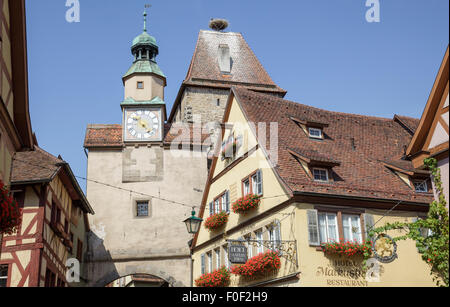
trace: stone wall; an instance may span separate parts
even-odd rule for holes
[[[137,148],[133,147],[122,150],[89,150],[87,197],[96,214],[89,217],[92,232],[89,237],[88,270],[89,284],[96,285],[113,276],[123,277],[124,272],[131,274],[148,274],[155,275],[166,280],[170,277],[186,286],[190,286],[190,251],[187,243],[193,237],[187,231],[183,221],[189,217],[192,210],[191,206],[200,206],[207,177],[207,158],[198,152],[186,150],[171,150],[157,146],[144,145]],[[132,163],[144,170],[131,182],[123,182],[123,170],[130,156],[137,160]],[[137,218],[136,201],[149,201],[149,217]],[[161,151],[161,158],[156,160],[152,158],[156,153]],[[140,271],[142,267],[151,268],[151,271]],[[166,272],[167,277],[154,273]],[[159,176],[152,176],[152,168]],[[135,272],[131,272],[133,267],[137,268]],[[174,202],[188,205],[183,206]],[[108,184],[109,186],[97,182]]]
[[[181,99],[181,103],[174,118],[178,122],[194,122],[194,116],[201,116],[201,123],[216,122],[222,122],[223,117],[228,98],[230,92],[229,90],[208,88],[192,87],[186,87],[186,88]]]

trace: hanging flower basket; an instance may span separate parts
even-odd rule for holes
[[[252,194],[250,194],[237,200],[237,201],[232,204],[232,209],[234,213],[241,214],[245,213],[249,211],[258,207],[259,207],[261,200],[261,196],[256,195]]]
[[[0,180],[0,234],[11,235],[17,231],[17,229],[21,223],[22,219],[22,212],[17,202],[13,198],[10,194],[9,190],[5,187],[3,182]]]
[[[211,231],[219,228],[226,224],[228,221],[229,215],[227,212],[223,211],[215,214],[206,219],[204,226],[205,224],[205,228],[206,228]]]
[[[249,277],[261,275],[265,273],[272,272],[278,270],[281,266],[281,261],[278,252],[274,251],[267,251],[266,253],[262,253],[248,260],[245,264],[233,266],[231,270],[231,273],[245,277]]]
[[[198,287],[225,287],[229,286],[230,282],[230,273],[228,269],[224,267],[223,267],[218,270],[211,273],[208,273],[204,274],[197,279],[195,281],[195,285]]]
[[[325,254],[334,255],[341,255],[347,257],[351,257],[355,255],[364,255],[365,252],[369,252],[371,249],[372,241],[368,241],[363,243],[353,242],[346,242],[342,243],[338,242],[325,243],[321,246]]]

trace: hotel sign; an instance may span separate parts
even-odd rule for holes
[[[247,249],[248,248],[243,245],[231,245],[229,248],[229,259],[231,263],[236,264],[244,264],[246,263],[248,259],[247,253]]]

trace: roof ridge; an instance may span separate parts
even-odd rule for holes
[[[40,147],[36,145],[35,146],[35,151],[45,155],[48,157],[58,161],[59,162],[66,163],[66,161],[64,161],[64,160],[57,157],[46,151]]]
[[[374,116],[370,115],[365,115],[352,113],[348,113],[328,110],[308,105],[290,100],[279,97],[273,95],[260,92],[251,90],[244,87],[238,86],[232,86],[235,88],[256,94],[257,95],[264,95],[264,96],[273,100],[280,100],[286,103],[293,104],[291,105],[297,106],[295,107],[300,106],[308,108],[319,111],[337,115],[341,115],[357,117],[387,121],[391,122],[395,121],[391,118]]]

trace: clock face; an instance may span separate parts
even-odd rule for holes
[[[125,140],[130,141],[159,141],[161,138],[161,114],[159,110],[149,110],[144,109],[140,110],[127,110],[125,117]]]

